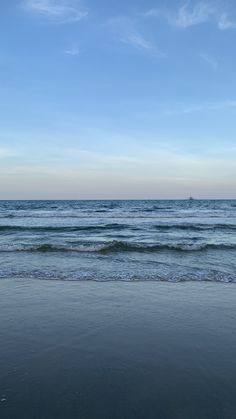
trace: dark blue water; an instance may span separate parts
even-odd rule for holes
[[[236,282],[236,200],[187,200],[169,201],[162,201],[0,201],[0,278],[13,277],[28,278],[72,280],[87,280],[106,281],[110,280],[139,281],[183,281],[196,280]]]

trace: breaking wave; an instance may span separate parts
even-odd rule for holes
[[[221,250],[226,249],[236,249],[236,245],[232,244],[226,244],[222,243],[216,244],[207,243],[195,244],[190,243],[182,244],[184,243],[166,244],[146,244],[132,243],[117,241],[113,241],[108,243],[96,244],[85,243],[77,244],[70,243],[66,244],[52,244],[48,243],[36,244],[8,244],[0,246],[0,252],[10,252],[14,251],[21,252],[98,252],[102,253],[117,252],[155,252],[167,250],[174,251],[201,251],[209,249],[217,249]]]

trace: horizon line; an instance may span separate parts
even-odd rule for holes
[[[76,198],[48,198],[50,199],[44,198],[31,198],[29,199],[23,198],[16,199],[18,198],[0,198],[0,202],[7,201],[188,201],[190,200],[191,202],[196,201],[219,201],[236,200],[236,196],[235,198],[194,198],[191,201],[189,197],[185,198],[129,198]]]

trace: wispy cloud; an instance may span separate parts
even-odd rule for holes
[[[186,28],[190,26],[194,26],[205,22],[209,20],[209,18],[215,13],[214,8],[210,5],[206,3],[201,2],[197,4],[191,9],[189,8],[188,4],[186,4],[179,9],[177,15],[178,16],[169,16],[170,23],[172,23],[177,26],[184,28]]]
[[[210,102],[202,104],[186,104],[188,105],[179,104],[173,107],[174,108],[167,109],[163,111],[163,115],[166,116],[190,114],[198,112],[215,111],[217,111],[227,109],[236,109],[236,100],[225,100],[227,101],[215,102]]]
[[[77,0],[25,0],[24,4],[25,8],[33,13],[38,14],[59,23],[63,23],[78,22],[88,14],[87,10],[83,9],[79,1]]]
[[[110,167],[119,166],[125,166],[128,164],[137,163],[137,157],[128,155],[104,154],[103,153],[90,150],[81,149],[77,148],[70,148],[63,151],[63,159],[66,155],[70,160],[76,159],[77,163],[79,161],[81,166],[90,166],[94,168],[100,166],[104,167],[106,166]]]
[[[12,157],[16,154],[11,150],[6,148],[0,148],[0,159],[9,158],[7,157]]]
[[[214,70],[217,70],[218,68],[218,62],[213,58],[207,54],[201,53],[203,54],[199,54],[199,57],[206,63]]]
[[[153,49],[153,45],[142,36],[139,34],[135,32],[130,32],[126,34],[122,37],[119,39],[124,43],[128,44],[137,48],[147,50],[151,50]]]
[[[223,30],[232,29],[236,28],[236,22],[233,21],[229,18],[227,13],[223,13],[220,17],[218,22],[218,26],[220,30]]]
[[[147,17],[154,17],[165,18],[168,22],[170,24],[178,27],[185,28],[203,23],[207,21],[215,12],[214,8],[209,4],[204,2],[200,2],[191,8],[190,7],[188,2],[182,6],[175,12],[168,10],[152,9],[146,12],[145,15]]]
[[[80,49],[78,45],[79,44],[73,43],[64,51],[66,55],[76,56],[80,55],[81,50]]]
[[[110,19],[107,23],[107,26],[111,29],[115,37],[118,41],[140,50],[144,51],[149,52],[156,55],[161,55],[160,51],[158,51],[157,47],[142,34],[140,32],[137,28],[135,23],[132,19],[125,17],[118,17]]]
[[[215,23],[220,30],[224,30],[232,28],[236,28],[236,22],[230,19],[227,13],[222,11],[221,8],[217,7],[217,3],[201,1],[196,4],[192,5],[190,1],[182,5],[179,9],[175,11],[168,9],[151,9],[147,11],[144,15],[146,17],[151,17],[164,18],[170,25],[185,29],[186,28],[202,24],[207,22],[211,22]]]

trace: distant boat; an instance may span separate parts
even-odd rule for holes
[[[191,195],[189,198],[190,201],[193,201],[194,199]]]

